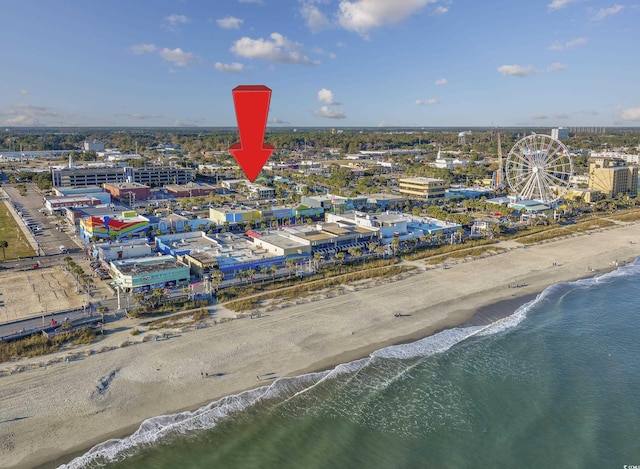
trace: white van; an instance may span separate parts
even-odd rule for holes
[[[67,253],[68,251],[68,250],[64,245],[60,245],[62,246],[59,246],[59,250],[63,253]]]

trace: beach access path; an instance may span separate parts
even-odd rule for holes
[[[69,362],[62,360],[72,351],[0,364],[0,391],[0,453],[3,466],[25,468],[54,461],[61,463],[105,439],[129,435],[147,418],[198,407],[222,397],[267,384],[272,380],[256,380],[256,374],[272,378],[328,369],[338,364],[365,357],[379,348],[425,337],[443,329],[461,325],[481,316],[484,322],[511,314],[515,308],[550,285],[601,273],[640,255],[640,237],[640,224],[629,224],[527,247],[515,247],[499,254],[453,265],[446,269],[428,269],[399,280],[368,288],[357,288],[345,294],[270,311],[259,318],[230,320],[205,328],[177,335],[167,340],[142,342],[129,345],[135,339],[125,331],[111,334],[102,341],[73,349],[75,358]]]

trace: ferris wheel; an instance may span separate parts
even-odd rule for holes
[[[566,146],[558,140],[544,134],[534,134],[523,138],[517,142],[508,154],[505,167],[505,173],[508,184],[513,191],[519,194],[522,199],[535,200],[547,204],[559,199],[567,192],[570,186],[570,179],[573,174],[573,161]]]

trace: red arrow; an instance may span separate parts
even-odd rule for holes
[[[265,133],[271,93],[271,89],[263,85],[242,85],[232,89],[240,140],[228,148],[249,180],[253,182],[274,150],[273,146],[263,141]]]

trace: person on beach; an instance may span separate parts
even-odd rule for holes
[[[261,381],[261,378],[259,374],[257,374],[256,377],[258,381]]]

